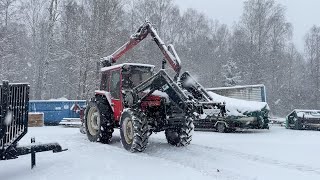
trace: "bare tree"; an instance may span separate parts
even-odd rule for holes
[[[284,57],[284,53],[286,49],[285,49],[292,35],[292,25],[286,21],[284,8],[279,5],[274,8],[274,12],[271,21],[273,22],[269,25],[271,26],[270,37],[270,56],[271,64],[269,63],[264,63],[268,68],[269,66],[269,71],[271,71],[271,87],[272,93],[280,93],[278,92],[277,92],[281,84],[282,83],[280,78],[281,78],[284,72],[283,70],[286,63],[283,61],[287,60]]]
[[[10,18],[17,12],[11,8],[13,8],[15,3],[18,0],[0,0],[0,10],[4,11],[2,13],[4,17],[3,19],[4,23],[4,26],[7,27],[10,19]]]
[[[45,0],[29,0],[27,1],[23,1],[22,0],[20,9],[23,22],[27,29],[28,34],[31,36],[31,41],[29,48],[29,58],[27,63],[30,70],[28,74],[31,78],[29,81],[31,84],[31,98],[35,97],[36,88],[35,88],[37,77],[37,73],[39,69],[38,64],[40,60],[42,52],[39,50],[43,49],[40,46],[41,42],[40,35],[40,28],[41,22],[43,22],[45,17],[44,16],[44,12]]]
[[[310,86],[314,87],[314,91],[313,95],[314,99],[314,104],[318,109],[320,105],[319,101],[320,89],[320,27],[314,26],[313,26],[307,34],[306,36],[305,45],[305,50],[309,64],[310,72],[310,79],[312,83]]]
[[[48,77],[49,65],[51,62],[53,58],[54,34],[54,27],[57,21],[59,16],[58,7],[58,0],[51,0],[48,5],[47,19],[41,22],[40,29],[40,51],[41,55],[37,63],[38,68],[37,69],[36,83],[35,94],[35,98],[40,99],[44,99],[48,97],[46,90],[47,90],[47,81]]]
[[[268,40],[270,36],[271,29],[274,22],[274,17],[277,12],[276,10],[278,5],[276,5],[274,0],[249,0],[244,3],[244,11],[241,20],[241,27],[246,33],[248,37],[248,41],[250,44],[251,53],[250,56],[251,65],[250,63],[251,73],[251,82],[259,83],[263,83],[263,75],[264,67],[260,65],[266,60],[268,48]]]

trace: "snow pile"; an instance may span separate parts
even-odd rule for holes
[[[265,109],[269,110],[269,107],[267,103],[263,102],[256,102],[252,101],[240,100],[223,96],[217,94],[209,91],[208,94],[212,97],[214,101],[223,102],[227,103],[226,104],[226,110],[228,115],[231,116],[247,116],[243,114],[246,113],[258,111],[262,111],[260,110]]]
[[[162,97],[166,98],[167,101],[169,101],[169,97],[167,93],[157,90],[156,90],[151,94],[153,95]]]
[[[67,101],[68,99],[64,97],[60,97],[62,98],[53,99],[49,99],[49,101]]]

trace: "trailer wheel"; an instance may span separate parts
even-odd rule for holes
[[[113,127],[113,122],[112,115],[107,104],[105,104],[102,98],[97,97],[88,103],[87,108],[85,115],[85,129],[88,139],[92,142],[96,142],[98,141],[102,143],[107,144],[111,142],[112,134],[114,130]]]
[[[178,147],[182,146],[186,146],[189,145],[192,139],[192,136],[194,129],[193,119],[190,117],[188,118],[187,118],[185,122],[182,126],[181,128],[175,129],[169,129],[165,130],[165,133],[167,141],[170,144]]]
[[[216,125],[218,126],[216,127],[218,132],[223,133],[227,132],[226,131],[226,128],[225,123],[220,122]]]
[[[300,119],[298,118],[294,118],[294,126],[295,124],[294,129],[299,130],[303,129],[302,128],[302,124]]]
[[[231,133],[232,133],[236,132],[236,128],[228,128],[226,132]]]
[[[129,151],[132,152],[141,152],[145,150],[148,143],[149,132],[148,127],[147,119],[146,118],[142,112],[138,112],[132,109],[127,109],[125,110],[124,110],[121,116],[120,123],[120,132],[121,142],[124,148]]]

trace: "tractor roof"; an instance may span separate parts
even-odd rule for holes
[[[101,68],[102,73],[104,71],[106,71],[122,67],[126,65],[129,66],[133,66],[146,67],[153,68],[156,66],[148,64],[134,63],[124,63],[120,64],[114,65],[107,67]]]

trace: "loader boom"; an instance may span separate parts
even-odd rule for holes
[[[172,44],[166,45],[162,40],[157,33],[155,29],[149,21],[147,21],[142,25],[141,25],[136,33],[132,35],[131,36],[128,42],[127,42],[112,54],[106,57],[102,58],[102,63],[104,67],[110,66],[114,63],[120,58],[127,52],[133,48],[143,40],[150,34],[152,38],[160,49],[163,55],[164,55],[164,59],[170,64],[173,69],[177,74],[177,76],[179,76],[181,68],[181,63],[180,59],[175,50]]]

